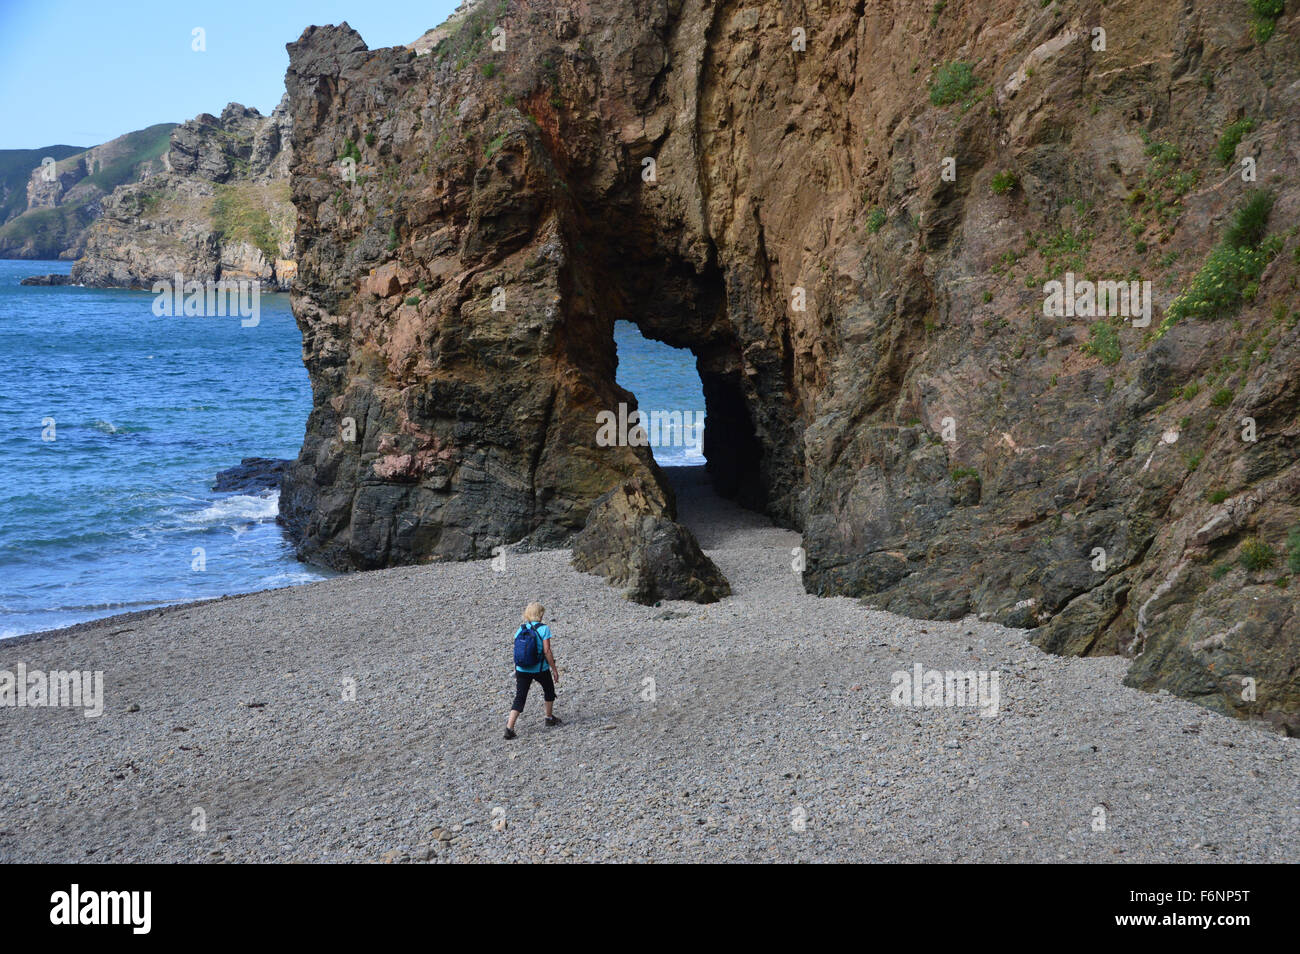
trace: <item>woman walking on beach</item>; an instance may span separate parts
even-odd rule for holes
[[[514,648],[516,691],[504,735],[505,740],[516,738],[514,726],[525,705],[531,683],[535,679],[543,689],[546,726],[561,725],[561,720],[553,714],[553,703],[556,697],[554,685],[560,681],[560,673],[551,648],[551,631],[542,621],[546,609],[539,603],[531,601],[523,611],[521,626],[515,631]]]

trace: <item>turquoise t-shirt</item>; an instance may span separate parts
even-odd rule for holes
[[[536,624],[535,628],[539,641],[539,650],[544,654],[545,642],[551,638],[551,632],[545,624]],[[550,670],[549,666],[544,657],[539,664],[532,667],[524,667],[516,665],[516,671],[521,672],[536,673]],[[523,629],[521,624],[512,638],[512,647],[514,638],[518,636]]]

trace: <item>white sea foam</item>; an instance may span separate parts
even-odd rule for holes
[[[678,453],[663,453],[662,451],[655,453],[655,460],[661,466],[699,466],[705,464],[707,460],[700,454],[695,454],[683,449],[671,449]]]
[[[263,588],[269,589],[300,585],[318,581],[327,577],[324,572],[314,569],[282,572],[261,579],[259,585]]]
[[[209,506],[198,512],[187,516],[186,520],[191,523],[213,526],[234,526],[274,520],[278,513],[279,491],[270,491],[264,495],[247,495],[237,494],[217,500]]]

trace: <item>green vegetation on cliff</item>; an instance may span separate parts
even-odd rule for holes
[[[110,192],[119,185],[138,178],[142,166],[158,160],[169,148],[171,131],[175,128],[175,123],[161,123],[125,135],[120,141],[122,149],[118,156],[107,164],[95,169],[84,181],[94,185],[106,192]]]
[[[1220,164],[1225,166],[1232,162],[1235,152],[1243,137],[1254,129],[1254,122],[1249,118],[1244,118],[1227,126],[1216,145],[1215,155]]]
[[[99,214],[95,201],[120,186],[162,169],[161,157],[169,148],[174,123],[161,123],[127,134],[102,145],[86,149],[62,146],[39,150],[9,150],[0,152],[0,220],[0,255],[36,258],[57,258],[79,249],[84,232]],[[60,184],[50,186],[57,190],[56,204],[27,209],[27,183],[45,155],[55,158]]]
[[[1205,263],[1192,279],[1188,287],[1171,302],[1156,335],[1160,338],[1176,323],[1186,317],[1216,318],[1230,314],[1245,301],[1253,297],[1253,290],[1265,267],[1277,252],[1279,243],[1274,240],[1265,240],[1266,225],[1274,200],[1273,194],[1257,190],[1238,210],[1219,244],[1212,250]]]
[[[1256,38],[1260,43],[1265,43],[1274,33],[1277,20],[1283,15],[1285,4],[1284,0],[1247,0],[1253,15],[1253,27]]]
[[[271,186],[251,183],[230,184],[219,186],[210,209],[213,231],[223,243],[243,241],[259,249],[269,261],[279,257],[279,246],[289,238],[273,223],[270,212],[273,202],[288,203],[288,183],[281,182]]]
[[[80,235],[93,221],[86,201],[53,207],[30,210],[0,227],[0,257],[15,257],[41,259],[57,259],[76,245]]]
[[[85,147],[55,145],[34,149],[12,149],[0,150],[0,224],[27,210],[26,187],[32,171],[39,166],[45,157],[61,160],[85,151]]]
[[[930,87],[930,102],[937,107],[949,105],[961,99],[974,89],[978,82],[974,74],[971,64],[963,61],[958,61],[943,65],[936,72]]]

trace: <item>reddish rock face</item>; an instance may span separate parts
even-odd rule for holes
[[[378,298],[385,298],[397,295],[411,283],[411,275],[409,271],[396,263],[387,263],[371,271],[367,279],[363,284],[363,291]]]
[[[1300,521],[1300,343],[1296,316],[1300,55],[1289,19],[1261,44],[1244,3],[1121,1],[1094,13],[1025,4],[831,3],[797,11],[768,3],[518,2],[470,4],[410,48],[370,51],[348,26],[309,29],[289,50],[299,268],[294,300],[316,399],[301,455],[286,480],[282,512],[306,559],[349,568],[488,556],[500,544],[565,545],[608,492],[600,511],[634,552],[617,568],[587,533],[588,564],[628,580],[653,535],[625,533],[632,504],[671,524],[672,496],[645,448],[597,446],[595,415],[634,399],[615,384],[614,320],[634,320],[645,334],[695,353],[708,408],[704,450],[719,490],[804,531],[807,587],[918,616],[952,618],[975,612],[1020,627],[1054,652],[1134,654],[1133,684],[1171,689],[1223,711],[1300,728],[1300,623],[1286,540]],[[1265,189],[1276,201],[1248,252],[1265,262],[1224,307],[1167,321],[1242,207]],[[1150,282],[1149,315],[1086,307],[1045,312],[1051,282]],[[657,551],[690,562],[690,547],[676,542]],[[1255,421],[1257,440],[1242,440],[1243,419]]]

